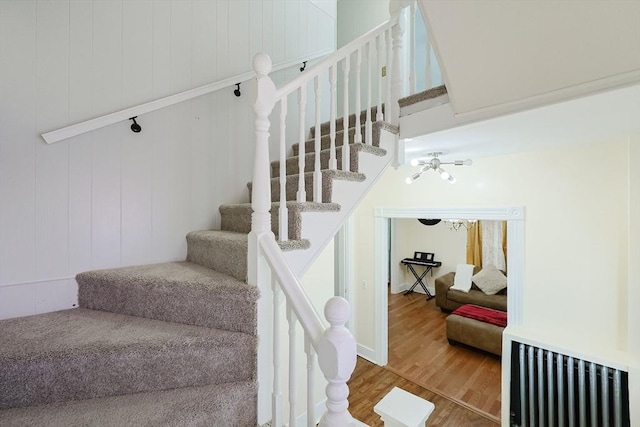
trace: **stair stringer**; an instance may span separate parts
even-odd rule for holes
[[[340,212],[328,214],[321,212],[306,212],[302,214],[302,221],[304,233],[303,237],[311,242],[309,249],[286,252],[284,254],[286,260],[298,277],[302,277],[322,251],[337,233],[344,223],[373,186],[383,174],[393,159],[398,139],[398,131],[396,127],[385,123],[377,123],[373,126],[380,126],[379,146],[387,151],[386,156],[361,155],[359,162],[358,170],[366,176],[365,180],[361,182],[334,180],[332,202],[341,205]],[[304,224],[312,224],[305,228]]]

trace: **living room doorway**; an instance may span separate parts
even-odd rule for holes
[[[389,238],[389,234],[394,228],[390,224],[392,219],[399,218],[410,219],[425,218],[481,220],[502,220],[507,221],[507,238],[508,242],[507,267],[509,274],[507,278],[509,291],[508,296],[508,325],[520,325],[522,321],[522,303],[524,268],[524,225],[525,209],[521,206],[514,207],[476,208],[376,208],[374,213],[375,221],[375,229],[374,250],[376,262],[375,281],[375,349],[376,363],[382,366],[386,365],[388,360],[388,280],[389,274],[387,256],[395,253],[394,240]]]

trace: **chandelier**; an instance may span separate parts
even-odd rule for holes
[[[477,220],[455,219],[446,219],[448,220],[444,220],[450,224],[450,229],[456,231],[462,228],[463,227],[468,230],[477,222]]]
[[[414,159],[410,162],[412,166],[421,166],[420,170],[412,175],[406,178],[405,183],[410,184],[419,178],[424,173],[430,170],[433,170],[440,174],[440,177],[444,180],[446,180],[452,184],[456,183],[456,178],[440,166],[443,165],[451,165],[460,166],[464,165],[469,166],[473,163],[471,159],[462,160],[458,160],[451,162],[441,162],[438,156],[442,154],[442,152],[433,152],[426,155],[432,157],[430,160]]]

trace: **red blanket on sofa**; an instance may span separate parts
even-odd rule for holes
[[[493,324],[502,327],[506,327],[507,323],[507,313],[502,311],[487,308],[468,304],[461,306],[452,312],[453,314],[487,323]]]

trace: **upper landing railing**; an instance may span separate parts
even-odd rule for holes
[[[135,106],[127,108],[45,133],[41,135],[47,144],[51,144],[116,123],[129,120],[137,116],[145,114],[210,93],[256,78],[254,70],[244,73],[240,74],[211,83]],[[332,50],[324,50],[314,54],[290,60],[274,66],[274,71],[279,71],[326,56]]]

